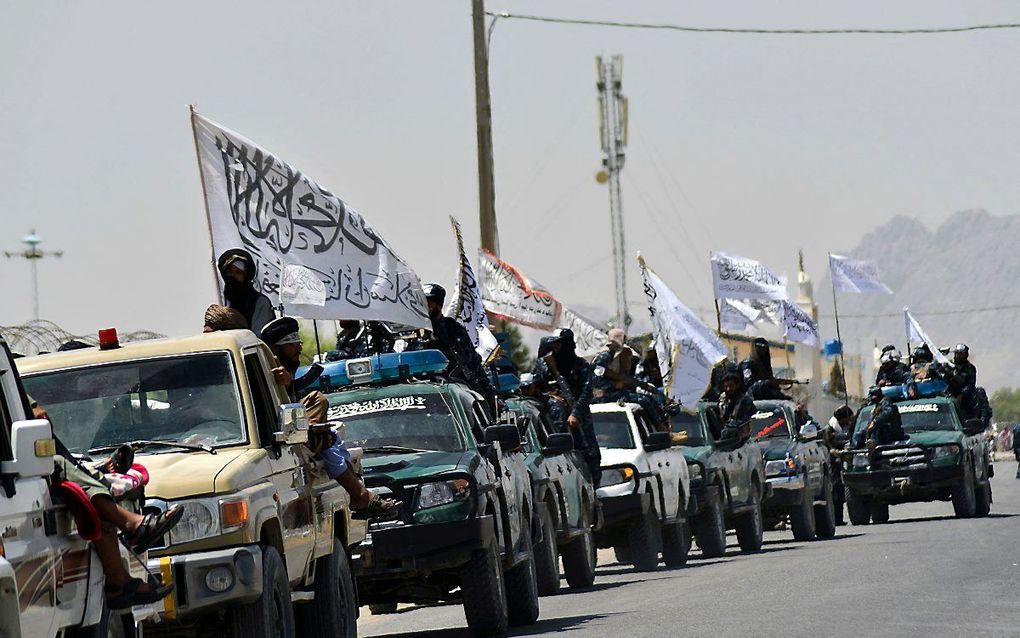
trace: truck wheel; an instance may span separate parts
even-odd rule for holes
[[[870,507],[871,519],[874,524],[881,524],[888,523],[890,517],[889,508],[889,504],[875,501],[873,500]]]
[[[716,496],[709,498],[707,503],[701,514],[695,519],[693,529],[695,538],[704,558],[714,558],[724,556],[726,548],[726,526],[722,506],[722,497],[720,492],[716,489]]]
[[[629,546],[627,545],[619,545],[613,547],[615,557],[618,563],[623,564],[628,564],[632,562],[632,559]]]
[[[980,517],[985,517],[989,515],[992,495],[990,481],[984,484],[976,486],[975,500],[976,504],[975,511],[975,516]]]
[[[823,493],[825,497],[825,503],[822,505],[814,505],[815,533],[816,537],[822,539],[826,539],[834,537],[836,531],[834,502],[831,483],[829,477],[825,476],[823,480]]]
[[[637,571],[642,572],[654,571],[657,567],[659,558],[658,541],[658,516],[652,508],[647,513],[637,519],[627,527],[628,545],[632,563]]]
[[[969,461],[965,459],[964,464],[964,475],[961,483],[953,487],[951,497],[955,515],[959,518],[969,518],[975,516],[976,510],[975,480],[972,465]]]
[[[505,581],[509,626],[520,626],[532,624],[536,621],[540,613],[536,566],[534,556],[529,526],[522,522],[522,534],[521,538],[524,551],[529,557],[505,573]]]
[[[99,624],[88,627],[79,626],[68,628],[63,635],[67,638],[128,638],[124,622],[130,622],[131,615],[123,615],[118,611],[110,610],[104,606]]]
[[[283,560],[275,548],[271,546],[265,546],[262,550],[263,592],[255,602],[235,608],[232,614],[232,629],[234,637],[253,638],[295,638],[295,622],[287,573]]]
[[[870,498],[852,491],[849,487],[845,488],[847,510],[850,523],[855,526],[869,525],[871,514],[871,507]]]
[[[736,535],[742,552],[747,553],[757,552],[761,549],[763,541],[763,522],[760,504],[759,490],[752,485],[752,496],[751,511],[739,516],[735,524]]]
[[[493,545],[484,549],[473,551],[470,560],[461,569],[460,576],[464,610],[468,626],[476,636],[506,636],[508,625],[507,599],[503,574],[497,547]]]
[[[334,551],[328,556],[321,558],[316,566],[313,601],[296,607],[296,616],[298,635],[311,638],[356,638],[358,608],[353,579],[347,555],[341,539],[334,538]]]
[[[556,538],[556,533],[551,515],[546,508],[541,508],[540,520],[542,528],[542,541],[535,551],[534,555],[538,581],[538,591],[540,596],[546,596],[554,594],[560,589],[559,555]]]
[[[568,585],[572,588],[584,588],[589,587],[594,583],[597,559],[596,550],[589,521],[589,516],[586,512],[582,517],[580,524],[586,531],[571,541],[565,548],[563,555],[563,567]]]
[[[672,568],[683,567],[687,562],[690,550],[690,546],[686,529],[687,523],[683,520],[673,523],[662,527],[662,556],[667,567]]]
[[[805,484],[800,505],[789,512],[790,525],[793,533],[794,539],[798,541],[810,541],[815,539],[815,519],[813,501],[813,496],[805,478]]]

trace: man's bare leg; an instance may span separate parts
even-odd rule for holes
[[[369,505],[372,495],[360,478],[349,466],[344,472],[336,478],[341,485],[349,494],[351,498],[351,510],[357,510],[363,509]]]

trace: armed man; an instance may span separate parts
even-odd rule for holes
[[[976,367],[969,360],[969,348],[966,344],[960,343],[953,348],[953,357],[954,371],[953,376],[959,379],[962,383],[964,387],[977,388],[976,378],[977,374]]]
[[[737,437],[739,430],[752,418],[755,413],[754,399],[745,384],[745,376],[737,367],[730,364],[725,368],[722,376],[721,385],[722,392],[719,401],[719,412],[723,426],[720,438],[724,439]]]
[[[902,362],[900,352],[893,346],[886,346],[882,352],[880,360],[880,366],[876,376],[875,385],[881,387],[895,385],[900,385],[909,381],[909,368]]]
[[[753,340],[750,355],[741,362],[739,367],[742,374],[745,387],[751,392],[753,400],[790,400],[791,398],[783,393],[779,386],[783,383],[790,385],[792,381],[776,379],[773,370],[769,345],[766,339],[759,337]]]
[[[657,399],[658,388],[650,384],[637,380],[632,373],[637,364],[637,355],[626,343],[626,334],[622,329],[614,328],[609,331],[606,345],[595,357],[592,363],[593,373],[594,402],[603,403],[622,401],[639,404],[658,431],[669,431],[670,427],[668,418]],[[637,392],[638,388],[645,389],[646,393]]]
[[[872,387],[869,392],[869,400],[874,407],[868,425],[853,433],[852,448],[857,449],[866,446],[870,449],[878,445],[888,445],[904,440],[906,436],[902,428],[901,419],[897,406],[892,402],[884,397],[882,389],[878,387]]]

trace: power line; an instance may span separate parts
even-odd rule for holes
[[[1020,309],[1020,304],[1011,304],[1007,305],[974,308],[967,308],[954,310],[932,311],[919,311],[911,310],[911,314],[919,316],[938,316],[959,315],[986,312],[992,312],[1006,310],[1016,310]],[[902,312],[864,314],[840,314],[840,319],[849,318],[903,318]],[[831,318],[835,315],[829,314],[821,314],[820,317]]]
[[[791,28],[781,29],[712,27],[698,27],[674,24],[609,21],[516,14],[505,12],[485,12],[491,17],[548,23],[675,31],[699,33],[789,35],[839,35],[860,34],[893,35],[938,34],[991,30],[1020,29],[1020,23],[1002,23],[936,28],[884,29],[872,28],[795,29]]]

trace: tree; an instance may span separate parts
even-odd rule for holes
[[[525,343],[520,329],[517,325],[501,320],[493,324],[494,332],[503,332],[507,334],[509,339],[509,348],[512,362],[518,373],[530,372],[533,366],[533,362],[529,354],[529,350]]]
[[[846,392],[844,377],[838,361],[834,361],[829,376],[829,392],[832,394],[841,394]]]
[[[1020,388],[1000,388],[993,393],[990,399],[992,405],[995,421],[999,423],[1020,423]]]
[[[302,351],[300,359],[302,365],[310,365],[316,355],[317,349],[314,329],[311,321],[302,321],[303,328],[300,332],[300,336],[302,341]],[[333,322],[327,322],[328,327],[319,325],[319,344],[322,354],[334,350],[336,346],[336,336]]]

